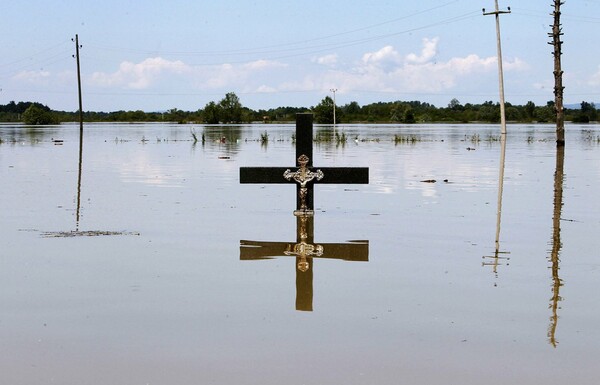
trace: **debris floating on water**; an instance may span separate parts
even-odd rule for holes
[[[130,235],[137,236],[141,234],[137,232],[115,231],[110,231],[90,230],[87,231],[80,231],[46,232],[42,232],[41,236],[45,238],[58,238],[81,237],[104,236]]]

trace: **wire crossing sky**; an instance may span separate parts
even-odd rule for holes
[[[417,100],[445,107],[454,97],[464,104],[498,100],[498,91],[495,20],[490,16],[483,16],[482,9],[493,10],[494,0],[425,0],[410,2],[374,0],[370,2],[346,0],[287,2],[267,0],[223,0],[216,2],[109,0],[100,2],[31,0],[4,4],[0,19],[0,104],[16,101],[37,101],[57,110],[78,110],[74,36],[79,35],[84,110],[101,111],[131,110],[162,111],[173,108],[196,111],[211,101],[218,101],[228,92],[236,92],[244,106],[256,109],[282,106],[309,107],[317,104],[335,88],[337,104],[341,105],[356,101],[361,105],[380,101]],[[512,13],[500,17],[506,101],[515,104],[524,104],[530,100],[540,106],[553,99],[553,63],[549,36],[553,9],[549,0],[498,0],[501,10],[510,6]],[[600,102],[600,53],[595,44],[600,28],[600,0],[566,0],[563,6],[563,63],[566,103]]]

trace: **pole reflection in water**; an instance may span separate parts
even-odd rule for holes
[[[330,243],[314,244],[314,216],[302,215],[296,215],[297,234],[296,243],[282,242],[269,242],[240,240],[240,260],[253,260],[270,259],[281,256],[296,257],[296,310],[303,311],[313,311],[313,258],[339,259],[349,261],[368,261],[369,244],[367,240],[355,241],[350,241],[346,243]]]
[[[82,182],[83,154],[83,130],[80,130],[79,146],[78,172],[76,198],[76,219],[75,230],[65,231],[46,231],[42,232],[41,237],[52,238],[78,237],[83,236],[101,236],[124,235],[141,235],[137,232],[119,231],[95,230],[80,230],[81,210]]]
[[[551,264],[552,280],[552,295],[549,307],[552,312],[550,319],[550,324],[548,330],[548,336],[550,344],[554,347],[558,344],[556,337],[556,333],[558,321],[559,302],[563,300],[560,294],[560,288],[564,285],[559,276],[560,251],[562,246],[560,234],[560,225],[563,202],[564,163],[564,146],[557,146],[556,159],[556,168],[554,178],[554,200],[552,244],[549,260]]]
[[[502,203],[505,165],[506,145],[506,134],[501,134],[500,138],[501,144],[501,149],[499,170],[498,185],[497,210],[496,230],[495,239],[495,251],[493,256],[485,256],[482,258],[488,259],[481,264],[484,266],[493,266],[493,272],[496,278],[498,277],[498,267],[503,259],[507,261],[511,258],[501,256],[501,254],[509,254],[509,252],[500,252],[500,235],[501,225]],[[497,286],[496,282],[493,286]]]
[[[81,204],[81,194],[82,172],[83,146],[83,130],[80,130],[79,145],[79,150],[78,173],[77,189],[76,206],[76,231],[79,231],[80,214]]]

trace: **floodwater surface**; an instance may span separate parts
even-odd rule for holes
[[[86,124],[81,152],[78,125],[36,127],[0,124],[0,383],[15,385],[50,384],[72,385],[191,384],[289,385],[314,384],[594,384],[600,381],[597,363],[600,352],[600,239],[600,128],[595,125],[568,125],[565,152],[557,151],[551,125],[509,125],[505,142],[493,125],[337,125],[346,142],[332,139],[332,126],[315,126],[314,167],[370,167],[369,185],[315,185],[315,214],[308,225],[293,215],[296,199],[293,185],[239,184],[240,166],[295,167],[294,125],[262,125],[218,126],[155,124]],[[323,256],[314,248],[307,276],[297,269],[298,255],[292,252],[303,226],[312,231],[313,243],[323,247]],[[240,246],[241,240],[255,244],[291,247],[270,256],[264,248]],[[330,250],[341,250],[348,255],[333,258]]]

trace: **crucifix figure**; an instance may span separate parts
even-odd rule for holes
[[[283,242],[269,242],[240,240],[240,260],[258,260],[289,256],[296,258],[296,310],[303,311],[313,311],[313,259],[318,258],[339,259],[347,261],[368,261],[368,240],[352,241],[344,243],[314,243],[314,216],[306,215],[296,215],[297,230],[296,228],[297,237],[295,243]]]
[[[313,144],[313,115],[309,113],[296,114],[296,158],[297,166],[293,172],[293,167],[240,167],[240,183],[246,184],[250,183],[271,184],[277,184],[292,183],[296,184],[297,194],[295,215],[313,215],[314,210],[313,187],[315,183],[340,184],[369,184],[369,169],[365,167],[322,167],[312,172]]]

